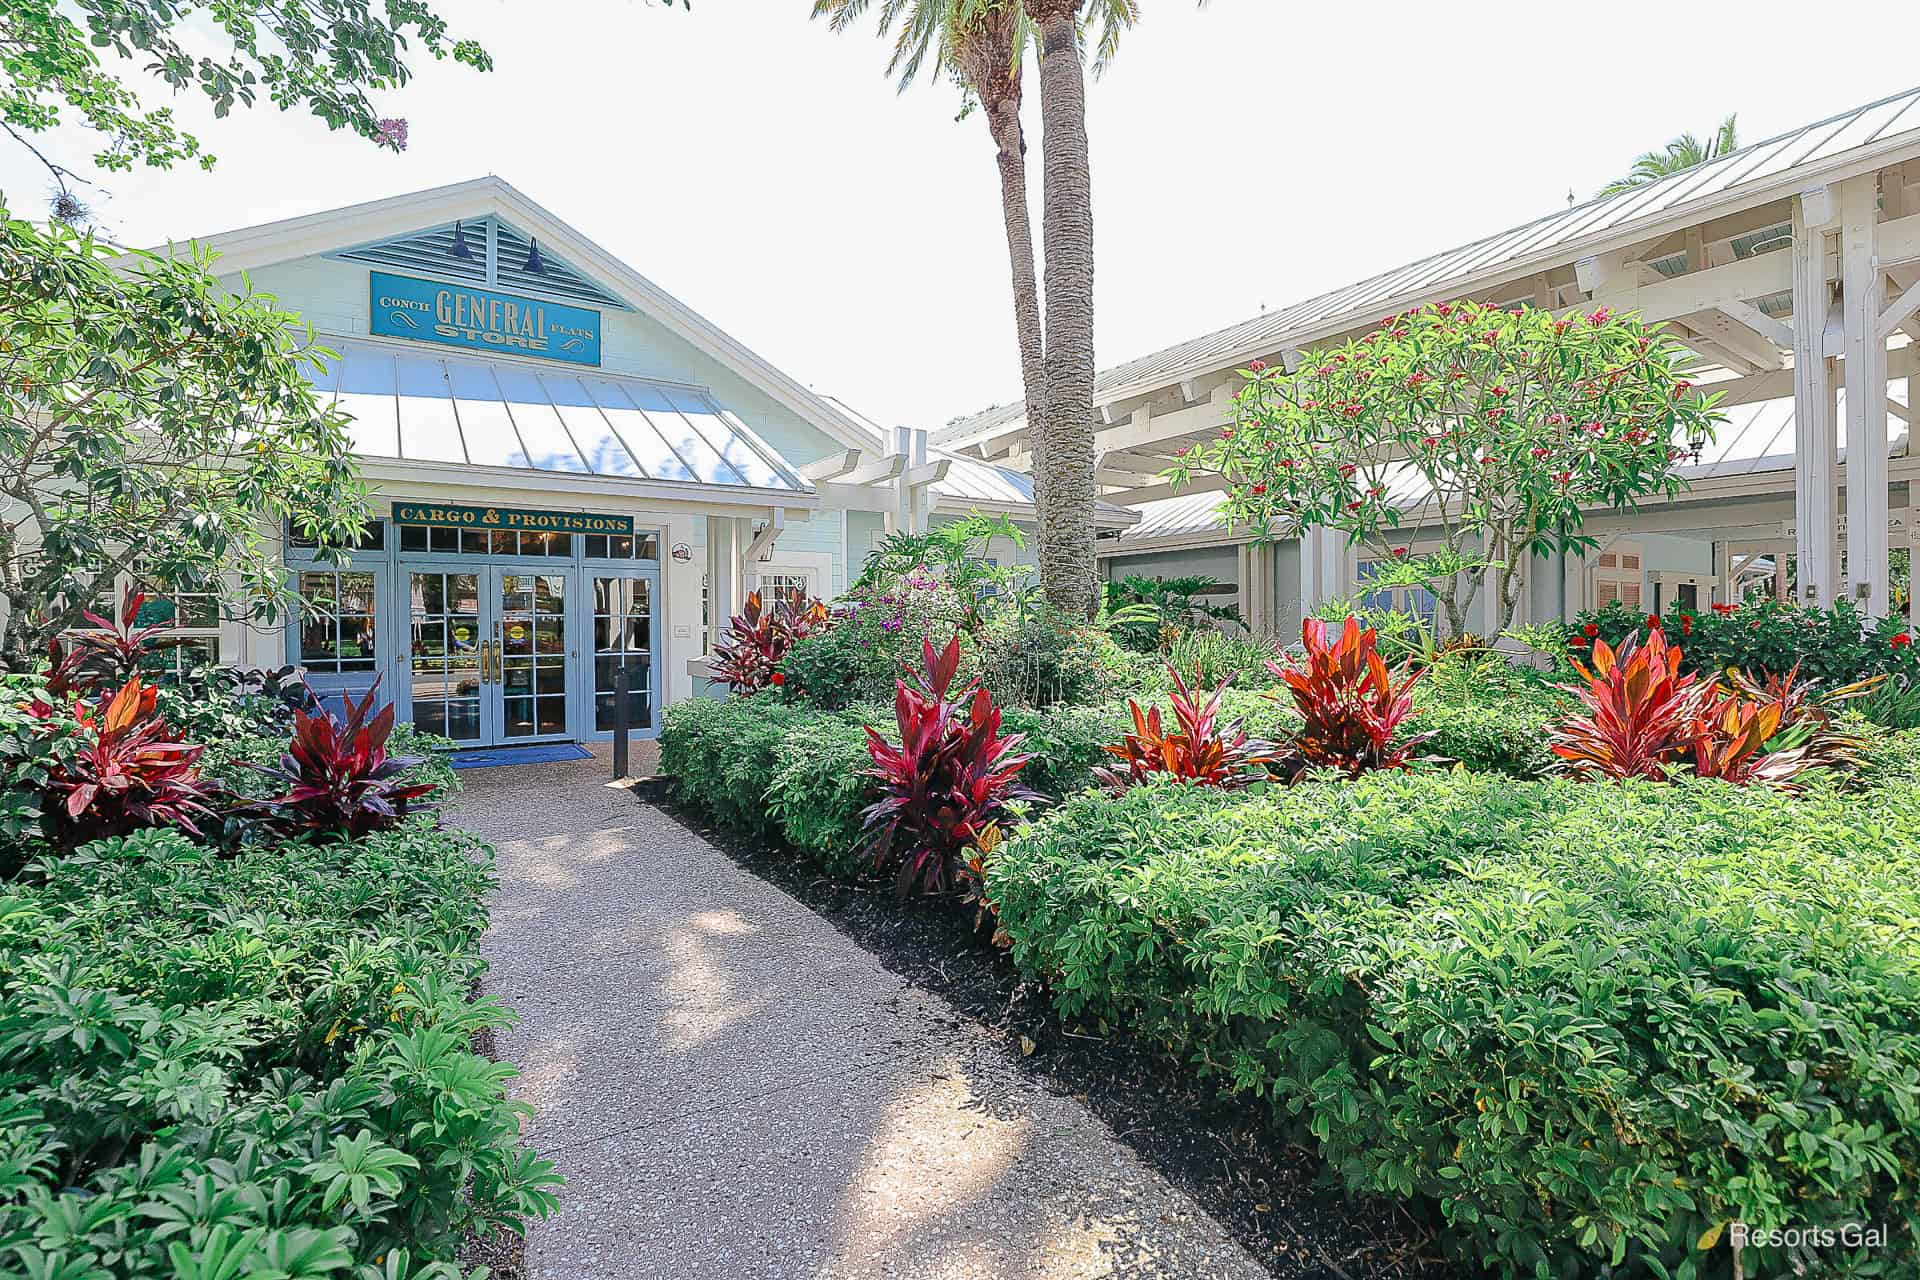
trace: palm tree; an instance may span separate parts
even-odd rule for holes
[[[1020,0],[882,0],[878,16],[882,33],[898,27],[888,74],[897,75],[903,92],[931,58],[936,75],[943,68],[951,74],[968,99],[967,114],[978,105],[995,146],[1010,267],[1016,331],[1028,420],[1037,440],[1046,395],[1043,328],[1026,181],[1026,148],[1021,118],[1023,97],[1022,68],[1031,30]],[[865,14],[870,0],[814,0],[813,15],[827,17],[832,30],[843,31]],[[1045,473],[1035,466],[1035,506],[1046,538]],[[1035,447],[1036,459],[1048,451]]]
[[[1694,134],[1686,133],[1667,143],[1663,149],[1644,153],[1635,162],[1627,174],[1604,187],[1598,194],[1603,197],[1644,186],[1667,176],[1731,153],[1739,148],[1735,115],[1729,115],[1705,145]]]

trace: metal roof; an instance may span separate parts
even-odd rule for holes
[[[779,454],[733,414],[700,389],[591,371],[417,353],[371,344],[336,342],[338,358],[310,372],[315,387],[353,417],[350,432],[355,452],[364,456],[805,493],[812,489]]]
[[[1690,481],[1719,477],[1789,471],[1793,468],[1794,400],[1788,397],[1725,408],[1726,417],[1699,461],[1675,467],[1676,473]],[[1141,522],[1119,534],[1118,543],[1127,544],[1223,531],[1228,526],[1218,510],[1225,496],[1218,490],[1183,494],[1138,505]],[[1404,509],[1419,505],[1429,490],[1413,471],[1404,468],[1387,480],[1392,500]],[[1889,399],[1903,407],[1913,403],[1912,379],[1892,381]],[[1909,432],[1898,429],[1889,439],[1889,456],[1905,456]],[[1836,414],[1842,461],[1846,442],[1845,415]],[[1844,408],[1844,390],[1840,391],[1841,404]]]
[[[1096,378],[1096,398],[1110,401],[1124,392],[1152,390],[1189,374],[1283,349],[1339,320],[1345,329],[1383,308],[1419,294],[1445,294],[1451,283],[1662,217],[1683,207],[1713,202],[1754,187],[1776,183],[1791,171],[1810,168],[1920,130],[1920,88],[1915,88],[1754,144],[1648,184],[1553,213],[1523,225],[1107,369]],[[1025,410],[1019,402],[992,408],[950,424],[934,435],[942,443],[955,441],[1022,418]]]

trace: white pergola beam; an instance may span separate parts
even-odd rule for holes
[[[849,486],[870,485],[892,480],[903,473],[907,465],[906,455],[892,454],[861,465],[845,475],[843,482]]]
[[[864,452],[855,447],[804,465],[799,469],[803,477],[813,482],[831,481],[852,473],[859,467]]]

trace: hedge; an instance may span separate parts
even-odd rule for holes
[[[761,696],[686,700],[667,710],[660,738],[660,772],[673,779],[677,794],[731,828],[787,843],[837,874],[856,874],[865,867],[860,838],[860,812],[877,798],[864,772],[869,766],[863,724],[892,732],[893,707],[867,704],[832,712]],[[1042,710],[1013,707],[1003,711],[1003,729],[1028,735],[1025,749],[1034,754],[1021,779],[1051,802],[1092,785],[1092,769],[1105,758],[1102,746],[1119,735],[1124,710],[1064,706]]]
[[[1352,1190],[1428,1199],[1459,1254],[1507,1276],[1731,1277],[1735,1272],[1729,1223],[1784,1227],[1863,1221],[1892,1226],[1889,1245],[1821,1255],[1841,1275],[1914,1275],[1920,1130],[1920,761],[1911,741],[1875,751],[1875,789],[1865,797],[1823,788],[1801,798],[1714,783],[1600,785],[1433,771],[1228,795],[1173,784],[1076,797],[1008,842],[988,870],[988,889],[1022,972],[1049,984],[1063,1015],[1148,1036],[1230,1090],[1265,1098],[1277,1125],[1317,1145]],[[1745,1275],[1789,1274],[1793,1263],[1778,1250],[1747,1249]]]
[[[471,1000],[492,877],[489,851],[470,836],[417,822],[362,842],[256,848],[228,861],[170,831],[149,831],[31,864],[22,879],[0,886],[0,1262],[0,1272],[64,1276],[447,1275],[466,1232],[510,1228],[553,1208],[554,1168],[519,1142],[524,1107],[504,1095],[512,1069],[472,1052],[473,1035],[510,1019],[496,1003]]]

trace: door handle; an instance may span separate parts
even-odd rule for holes
[[[489,684],[496,682],[496,676],[491,641],[483,639],[480,651],[480,676],[482,684]]]

